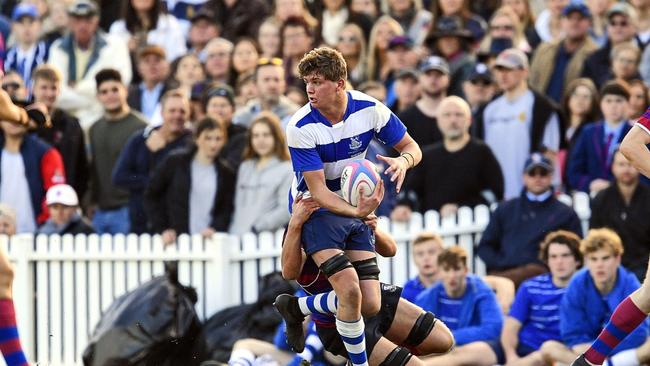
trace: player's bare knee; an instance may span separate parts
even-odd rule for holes
[[[362,299],[361,310],[363,316],[366,317],[370,317],[376,315],[380,310],[381,306],[380,299],[377,299],[373,297],[369,298],[366,298],[365,295]]]
[[[14,277],[14,271],[13,266],[9,263],[2,263],[4,264],[0,264],[0,284],[4,284],[5,282],[10,283],[13,281]]]
[[[547,341],[542,344],[539,351],[544,361],[548,362],[546,363],[554,362],[555,358],[554,356],[557,352],[558,348],[561,344],[555,341]]]

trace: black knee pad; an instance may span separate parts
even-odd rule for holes
[[[328,277],[329,277],[345,269],[353,267],[346,255],[344,253],[340,253],[335,255],[322,263],[319,269]]]
[[[354,267],[360,280],[379,280],[380,269],[378,268],[376,256],[368,259],[352,262],[352,264]]]
[[[390,352],[386,358],[379,366],[405,366],[411,358],[412,354],[405,348],[398,346]]]
[[[409,334],[404,342],[404,345],[410,347],[414,347],[422,343],[431,332],[437,319],[435,317],[431,312],[425,312],[420,315],[417,319]]]

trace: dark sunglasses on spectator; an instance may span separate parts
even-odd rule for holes
[[[283,60],[275,57],[271,58],[270,58],[263,57],[258,59],[257,65],[260,66],[270,65],[281,66],[283,65]]]
[[[353,36],[351,37],[341,37],[343,36],[339,37],[339,42],[358,42],[358,38]]]
[[[547,177],[550,173],[548,170],[542,169],[533,169],[526,174],[531,177],[539,176],[543,177]]]
[[[474,80],[470,80],[471,85],[480,86],[486,87],[492,84],[492,83],[487,80],[481,79],[476,79]]]
[[[17,82],[8,82],[2,84],[2,89],[6,91],[9,90],[14,90],[19,89],[21,85]]]
[[[514,26],[510,25],[491,25],[490,28],[492,30],[499,30],[508,31],[512,31],[514,30]]]
[[[629,23],[627,21],[623,21],[619,22],[610,21],[609,24],[611,26],[617,26],[624,27],[628,26]]]

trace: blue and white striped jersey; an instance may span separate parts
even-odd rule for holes
[[[295,113],[287,125],[286,134],[293,167],[295,174],[290,193],[290,208],[294,198],[299,192],[306,193],[308,189],[302,173],[306,171],[324,170],[327,187],[332,191],[340,195],[340,179],[343,168],[352,160],[365,158],[369,143],[375,135],[380,141],[392,147],[401,140],[406,132],[406,127],[390,109],[375,99],[358,91],[347,91],[348,102],[343,121],[333,125],[317,110],[308,103]]]

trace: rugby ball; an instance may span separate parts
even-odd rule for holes
[[[363,188],[363,192],[364,196],[371,196],[379,180],[381,179],[374,164],[366,159],[353,160],[345,166],[342,172],[341,179],[341,194],[345,201],[356,207],[358,203],[360,194],[360,188]]]

